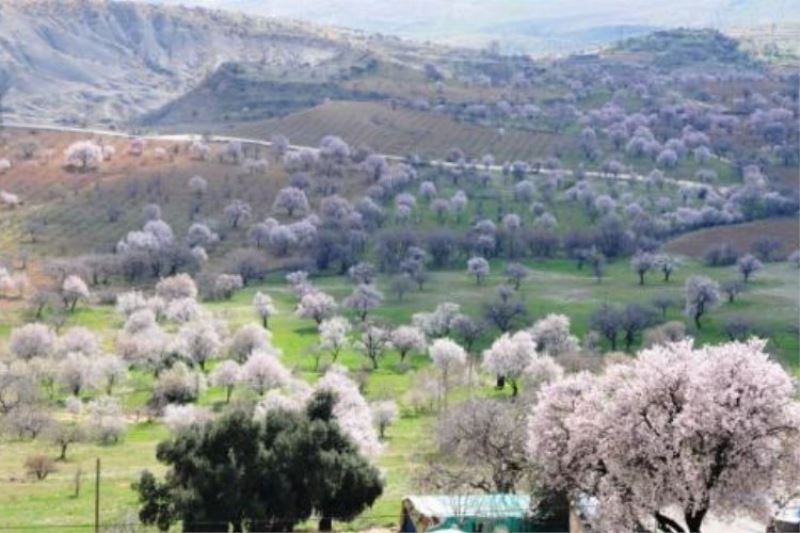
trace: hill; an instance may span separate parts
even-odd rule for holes
[[[328,99],[363,100],[381,98],[380,93],[347,89],[337,82],[358,72],[374,68],[375,60],[366,53],[344,53],[315,68],[275,69],[247,63],[225,63],[199,85],[177,99],[137,120],[143,125],[195,124],[199,123],[214,124],[229,122],[250,121],[280,116],[317,105]]]
[[[262,121],[222,124],[203,123],[208,130],[241,136],[266,138],[268,132],[280,132],[296,144],[316,146],[324,135],[330,134],[340,136],[352,146],[367,145],[381,153],[400,155],[415,154],[428,158],[440,158],[454,147],[461,147],[470,157],[477,158],[491,152],[500,161],[520,159],[534,159],[548,157],[563,140],[558,136],[544,132],[525,131],[516,129],[501,134],[495,129],[458,121],[443,115],[402,108],[394,108],[384,102],[333,101],[283,117]]]
[[[592,47],[605,46],[622,38],[638,35],[660,28],[680,26],[727,28],[734,26],[765,25],[781,25],[800,20],[800,4],[779,0],[707,0],[700,2],[688,0],[676,0],[666,3],[651,3],[629,0],[602,0],[589,3],[578,0],[561,0],[557,2],[535,2],[528,0],[496,0],[492,2],[478,2],[471,0],[433,0],[406,2],[400,13],[395,8],[395,3],[387,0],[315,0],[311,2],[298,2],[290,0],[213,0],[213,6],[256,14],[309,19],[319,23],[351,27],[373,32],[388,33],[422,41],[427,40],[459,46],[486,46],[493,42],[506,52],[518,52],[536,55],[564,54]],[[210,5],[209,0],[188,0],[194,5]],[[186,3],[186,0],[155,0],[162,3]]]
[[[3,105],[9,119],[68,123],[119,124],[131,118],[156,109],[195,88],[224,64],[230,62],[257,63],[265,73],[313,71],[317,77],[335,76],[349,69],[368,53],[384,54],[398,60],[418,55],[425,56],[435,48],[407,44],[396,39],[387,44],[381,39],[349,31],[317,27],[306,23],[254,17],[218,11],[103,0],[9,0],[0,6],[0,67],[11,74],[14,84]]]
[[[674,29],[676,30],[659,31],[625,40],[613,47],[611,51],[626,52],[642,55],[645,60],[661,67],[674,68],[702,65],[719,68],[724,66],[757,68],[757,64],[749,54],[741,49],[737,40],[714,30]]]

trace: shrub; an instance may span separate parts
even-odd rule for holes
[[[55,472],[56,468],[54,460],[48,456],[43,454],[35,454],[37,455],[28,456],[25,460],[25,468],[28,475],[34,476],[38,480],[44,480],[51,473]]]
[[[709,248],[704,255],[704,260],[707,266],[715,267],[722,266],[730,266],[736,263],[738,257],[738,253],[730,243],[722,243],[724,244],[715,245]]]

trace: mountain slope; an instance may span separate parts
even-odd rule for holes
[[[163,3],[187,3],[264,15],[300,18],[319,23],[350,27],[372,32],[388,33],[418,40],[428,40],[459,46],[482,46],[497,40],[505,51],[522,51],[533,54],[567,53],[590,47],[600,46],[654,29],[673,27],[711,27],[724,30],[735,26],[778,25],[800,20],[800,3],[789,0],[671,0],[667,2],[644,2],[640,0],[557,0],[406,0],[400,4],[390,0],[253,0],[154,0]]]
[[[291,70],[350,61],[353,49],[367,50],[368,37],[343,31],[318,28],[304,23],[252,17],[216,11],[99,0],[4,0],[0,5],[0,65],[12,73],[13,87],[4,103],[7,119],[73,123],[116,123],[155,109],[192,89],[223,63],[244,61],[257,63],[265,68]]]

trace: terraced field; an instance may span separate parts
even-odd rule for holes
[[[699,258],[712,246],[727,243],[731,244],[739,253],[748,253],[752,244],[760,238],[768,237],[779,239],[783,244],[782,252],[787,255],[800,247],[800,224],[795,217],[763,220],[742,224],[723,226],[696,231],[681,236],[667,243],[666,248],[669,252],[678,253]]]
[[[315,146],[325,134],[339,135],[353,147],[365,144],[382,153],[401,155],[416,153],[429,158],[442,158],[452,147],[459,147],[472,157],[478,158],[487,153],[492,153],[499,162],[518,159],[531,160],[548,157],[553,154],[561,141],[558,136],[546,133],[509,130],[503,135],[494,129],[455,121],[443,115],[398,108],[393,110],[388,104],[369,102],[350,102],[341,101],[328,103],[281,118],[261,122],[245,123],[231,127],[228,131],[241,136],[268,137],[266,133],[279,132],[287,136],[294,144]]]

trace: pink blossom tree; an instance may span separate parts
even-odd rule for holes
[[[441,338],[433,341],[429,348],[429,353],[434,365],[439,371],[441,379],[441,386],[443,407],[447,407],[447,398],[449,390],[452,385],[450,379],[455,372],[463,368],[467,362],[467,353],[459,344],[448,338]]]
[[[510,383],[512,388],[512,396],[516,397],[518,390],[518,382],[528,366],[533,360],[536,355],[536,343],[532,335],[526,331],[521,331],[514,334],[505,333],[494,341],[490,348],[483,352],[483,365],[484,369],[495,374],[498,378],[497,383],[499,388],[503,387],[507,379]]]
[[[262,396],[267,390],[288,384],[291,378],[291,374],[281,363],[276,356],[270,353],[261,351],[257,351],[250,355],[248,360],[241,366],[242,381],[248,386]]]
[[[297,316],[301,318],[311,318],[319,325],[323,320],[332,316],[337,309],[337,305],[335,299],[326,293],[318,290],[312,290],[303,295],[296,310]]]
[[[745,343],[730,343],[696,349],[690,340],[656,347],[642,351],[633,362],[610,367],[600,376],[578,373],[542,388],[529,419],[529,449],[540,470],[540,477],[551,490],[564,491],[572,496],[591,495],[598,500],[598,512],[592,519],[600,531],[643,530],[700,531],[709,512],[729,516],[742,512],[763,517],[770,511],[771,498],[787,488],[795,487],[800,468],[800,410],[791,377],[764,352],[765,341],[755,339]]]

